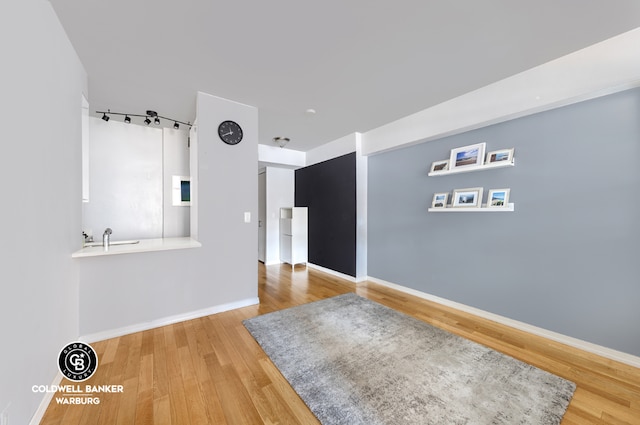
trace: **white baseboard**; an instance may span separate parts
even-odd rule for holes
[[[307,263],[308,268],[309,267],[323,272],[337,277],[348,281],[353,283],[357,283],[357,279],[352,276],[330,269],[311,263]],[[363,281],[365,280],[364,278]]]
[[[89,343],[104,340],[142,331],[173,324],[202,317],[227,311],[252,305],[259,304],[259,299],[255,297],[203,309],[163,318],[147,322],[132,325],[124,327],[81,336],[78,340]]]
[[[601,356],[613,360],[618,361],[636,367],[640,368],[640,357],[578,339],[522,322],[492,313],[473,307],[413,289],[372,277],[368,277],[367,280],[393,289],[450,307],[508,326],[564,344]]]
[[[39,425],[44,416],[44,415],[52,400],[56,393],[50,392],[46,392],[38,408],[30,420],[29,425]],[[63,376],[59,371],[51,384],[51,387],[58,386],[62,382]]]

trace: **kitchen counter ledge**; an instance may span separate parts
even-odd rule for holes
[[[112,245],[105,251],[102,245],[85,247],[73,253],[71,258],[77,258],[103,256],[147,252],[171,250],[195,248],[202,247],[201,243],[190,237],[181,237],[179,238],[167,238],[145,239],[140,239],[138,243],[133,243],[118,245]],[[119,241],[114,241],[111,243],[116,243]]]

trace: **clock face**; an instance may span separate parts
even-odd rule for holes
[[[243,137],[243,132],[241,128],[237,123],[233,121],[228,120],[221,123],[218,128],[218,134],[221,140],[226,143],[230,145],[234,145],[239,144]]]

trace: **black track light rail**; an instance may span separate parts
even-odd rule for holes
[[[157,125],[160,125],[159,119],[163,119],[169,121],[174,121],[174,128],[179,128],[178,124],[181,124],[190,127],[191,129],[192,125],[190,122],[184,122],[170,118],[161,116],[157,114],[157,112],[151,110],[147,110],[145,114],[130,114],[126,113],[114,112],[109,110],[105,111],[95,111],[99,114],[103,114],[102,119],[108,121],[110,115],[116,115],[125,117],[125,122],[130,123],[130,117],[141,117],[146,118],[145,122],[148,126],[151,122],[150,118],[155,119]]]

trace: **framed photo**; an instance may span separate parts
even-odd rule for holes
[[[449,160],[441,160],[439,161],[434,161],[431,166],[430,172],[437,172],[444,171],[448,170],[449,162]]]
[[[459,208],[480,208],[482,204],[483,188],[478,186],[477,188],[455,189],[453,192],[452,207]]]
[[[448,199],[449,195],[449,193],[435,193],[433,197],[432,206],[432,208],[446,208],[447,206]]]
[[[513,162],[514,147],[510,149],[506,149],[494,151],[487,153],[486,158],[485,164],[489,164],[501,162]]]
[[[172,178],[172,206],[191,206],[191,186],[190,184],[191,180],[190,176],[178,176],[174,175]]]
[[[486,142],[453,149],[451,151],[449,163],[449,169],[452,170],[461,167],[482,165],[485,157],[485,151]]]
[[[510,189],[491,189],[488,194],[487,203],[487,208],[500,208],[508,206],[509,199]]]

